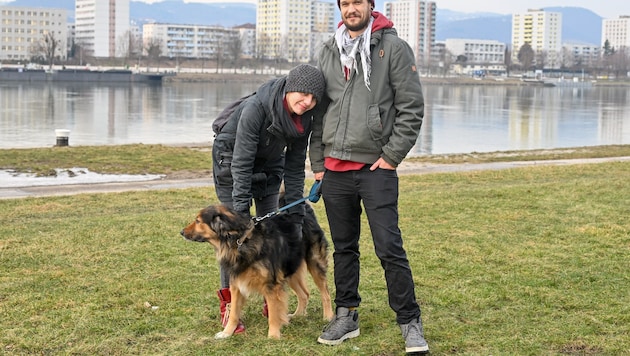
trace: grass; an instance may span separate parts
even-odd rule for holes
[[[28,149],[0,149],[0,169],[11,169],[16,171],[33,173],[39,176],[50,176],[56,174],[55,168],[68,168],[77,167],[86,168],[91,171],[106,174],[124,173],[129,174],[164,174],[168,175],[192,173],[208,175],[211,170],[211,155],[209,147],[181,147],[158,145],[132,144],[134,145],[106,146],[74,146]]]
[[[0,200],[0,354],[192,355],[227,354],[256,355],[399,355],[405,352],[393,312],[388,307],[383,274],[364,221],[361,249],[361,336],[333,348],[315,343],[324,324],[316,290],[313,285],[308,317],[294,320],[283,329],[283,340],[268,340],[266,320],[261,316],[262,299],[254,296],[245,309],[247,333],[227,340],[215,341],[212,336],[219,331],[217,290],[218,270],[210,246],[183,241],[177,233],[192,219],[200,207],[218,202],[211,188]],[[426,334],[433,355],[617,355],[630,353],[630,221],[630,184],[630,163],[605,163],[583,165],[531,167],[507,170],[401,176],[400,191],[401,224],[423,314]],[[314,205],[324,229],[328,231],[322,202]],[[10,166],[0,150],[0,167]],[[165,165],[167,152],[154,165]],[[174,157],[197,157],[195,152]],[[174,158],[173,172],[181,167]],[[145,156],[145,167],[154,162]]]
[[[212,166],[211,161],[210,147],[181,147],[158,145],[133,144],[117,146],[85,146],[55,147],[31,149],[0,149],[0,169],[10,169],[22,172],[34,173],[40,176],[56,175],[55,168],[70,168],[79,166],[98,173],[109,174],[123,173],[128,174],[160,174],[184,176],[195,175],[208,176]],[[630,156],[630,145],[612,145],[542,150],[512,151],[481,153],[434,155],[408,158],[408,162],[425,162],[441,164],[544,160],[581,158],[593,158]]]

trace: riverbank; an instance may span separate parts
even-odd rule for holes
[[[262,83],[270,79],[286,74],[284,70],[275,72],[263,74],[257,73],[249,73],[245,74],[237,73],[178,73],[173,76],[163,78],[163,83],[200,82],[227,83],[241,82],[246,83]],[[496,77],[475,78],[463,76],[459,77],[422,76],[420,79],[423,84],[440,85],[485,85],[500,86],[504,85],[515,86],[544,86],[545,82],[541,80],[516,78]],[[592,81],[593,86],[630,86],[630,80],[603,80]]]

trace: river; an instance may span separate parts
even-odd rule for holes
[[[70,129],[69,145],[115,145],[136,143],[153,144],[208,144],[212,142],[211,121],[224,107],[235,99],[256,89],[259,84],[249,83],[181,83],[139,84],[23,83],[0,83],[0,148],[17,148],[50,147],[56,144],[55,129]],[[425,118],[420,136],[410,155],[486,152],[619,144],[630,144],[630,91],[623,87],[596,87],[585,89],[540,87],[536,86],[444,85],[426,84],[424,88],[425,104]]]

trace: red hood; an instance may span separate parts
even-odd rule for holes
[[[377,11],[372,11],[372,16],[374,19],[372,26],[372,33],[382,29],[393,28],[394,23],[387,18],[381,13]],[[339,21],[338,27],[340,27],[343,23],[343,21]]]
[[[374,21],[372,25],[372,33],[373,33],[379,30],[384,29],[393,28],[394,25],[392,21],[391,21],[387,18],[381,13],[376,11],[372,11],[372,16],[374,17]]]

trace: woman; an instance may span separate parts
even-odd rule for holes
[[[263,216],[278,209],[278,202],[280,185],[284,180],[285,196],[286,201],[291,202],[301,199],[304,193],[305,165],[307,146],[316,105],[321,103],[325,88],[324,76],[316,67],[309,65],[299,65],[291,70],[288,76],[268,81],[259,87],[255,94],[247,98],[236,108],[215,138],[213,146],[213,172],[216,194],[221,203],[228,206],[241,213],[249,215],[253,200],[257,216]],[[227,321],[231,298],[229,290],[229,276],[221,269],[221,288],[218,292],[223,327]],[[299,204],[286,210],[292,217],[293,222],[301,225],[304,214],[304,204]],[[241,333],[246,329],[240,322],[235,333]]]

